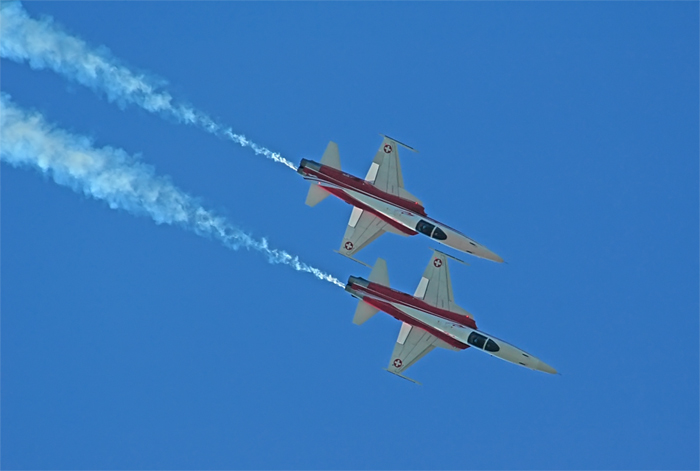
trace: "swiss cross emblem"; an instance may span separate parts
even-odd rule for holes
[[[383,149],[386,154],[391,153],[393,149],[391,145],[389,144],[385,144]]]
[[[349,251],[353,249],[354,247],[353,243],[349,241],[347,241],[344,245],[345,249]]]
[[[442,266],[442,260],[438,258],[436,258],[433,263],[435,267],[439,268],[440,267]]]
[[[402,360],[397,358],[398,359],[395,359],[393,363],[394,367],[399,368],[401,368],[403,363],[402,364]]]

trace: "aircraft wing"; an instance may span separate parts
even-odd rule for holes
[[[340,254],[351,255],[359,251],[384,233],[387,223],[370,213],[354,206],[340,249]]]
[[[447,256],[435,250],[425,270],[414,295],[414,296],[422,299],[429,304],[439,308],[449,310],[449,305],[454,302],[452,287],[448,265]]]
[[[436,347],[439,347],[454,350],[456,349],[436,337],[422,329],[404,322],[399,333],[387,370],[392,373],[396,374],[412,381],[415,381],[402,375],[403,372],[422,358]]]
[[[421,201],[405,189],[398,153],[398,146],[401,145],[415,152],[418,152],[412,148],[391,138],[384,136],[383,142],[374,158],[369,170],[365,178],[366,181],[371,183],[376,187],[381,190],[408,200],[416,202],[422,205]]]
[[[377,153],[374,158],[365,180],[370,182],[379,189],[394,195],[399,195],[399,188],[403,188],[403,181],[399,158],[398,157],[398,144],[390,138],[384,137],[383,141]]]
[[[423,299],[427,303],[436,307],[458,313],[473,318],[471,314],[456,304],[454,300],[452,286],[448,264],[448,256],[441,252],[434,250],[433,255],[424,272],[417,288],[414,294],[415,297]]]

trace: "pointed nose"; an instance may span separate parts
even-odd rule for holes
[[[504,261],[502,257],[491,251],[485,247],[481,246],[477,246],[476,248],[470,247],[473,250],[466,250],[474,255],[489,260],[499,263],[501,263]]]
[[[433,238],[448,246],[460,251],[468,253],[477,257],[500,263],[504,262],[502,258],[490,250],[455,230],[445,226],[443,227],[444,231],[441,231],[444,237],[437,237],[433,234]]]
[[[490,256],[489,259],[496,262],[501,263],[503,263],[503,258],[498,255],[494,253],[489,251]]]
[[[538,360],[538,363],[536,367],[537,370],[545,372],[551,374],[557,374],[557,371],[553,368],[540,360]]]

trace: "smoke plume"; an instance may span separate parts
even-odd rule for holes
[[[136,105],[152,113],[171,118],[181,123],[195,126],[217,136],[234,142],[296,171],[296,166],[279,154],[249,140],[244,136],[233,132],[231,128],[213,120],[207,114],[192,107],[175,101],[171,95],[163,89],[165,81],[145,74],[132,71],[118,60],[104,47],[92,47],[81,39],[67,33],[48,16],[37,20],[30,17],[19,1],[0,5],[0,57],[22,63],[27,62],[31,68],[38,70],[49,69],[98,93],[104,93],[109,101],[122,105]]]
[[[0,99],[0,160],[16,167],[33,168],[52,178],[56,183],[66,186],[89,197],[104,201],[113,209],[121,209],[135,215],[148,216],[158,224],[176,225],[200,235],[215,239],[231,250],[243,248],[260,252],[270,263],[287,265],[297,271],[310,273],[316,277],[342,287],[346,286],[333,276],[303,262],[298,257],[281,250],[271,248],[266,239],[256,239],[234,226],[224,218],[215,214],[201,206],[195,199],[174,186],[168,178],[156,176],[153,167],[145,164],[121,149],[109,147],[95,148],[88,138],[68,133],[49,124],[39,113],[26,111],[14,105],[9,95],[2,93]]]

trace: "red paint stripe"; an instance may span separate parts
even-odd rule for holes
[[[424,207],[420,203],[412,201],[390,194],[379,189],[372,184],[356,177],[329,166],[321,165],[321,171],[317,172],[307,167],[303,169],[306,174],[316,176],[319,180],[324,180],[331,184],[339,186],[342,188],[348,188],[368,195],[388,202],[398,207],[417,214],[427,217]]]
[[[374,298],[364,298],[363,301],[401,321],[424,330],[450,345],[456,348],[465,349],[469,347],[468,345],[461,342],[440,331],[429,325],[423,323],[407,315],[390,304]]]
[[[407,235],[416,235],[417,231],[412,230],[392,219],[378,212],[369,206],[353,198],[342,189],[330,187],[321,187],[325,190],[349,204],[369,212],[388,224]]]
[[[355,290],[365,292],[371,296],[377,296],[388,301],[409,306],[416,309],[430,314],[471,328],[477,330],[476,322],[471,318],[466,316],[433,306],[420,299],[377,283],[370,282],[368,288],[358,285],[352,285]]]

